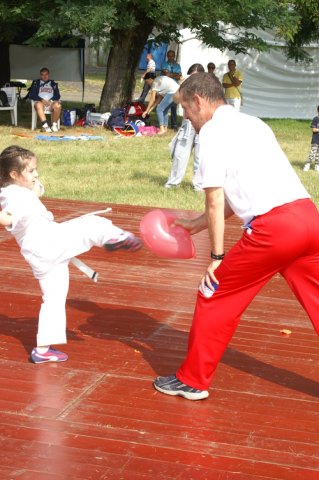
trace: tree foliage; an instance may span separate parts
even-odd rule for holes
[[[193,33],[207,45],[221,49],[230,49],[237,53],[243,53],[252,48],[263,50],[268,48],[256,31],[269,29],[286,40],[288,56],[297,59],[304,58],[303,45],[318,38],[319,6],[315,0],[218,0],[140,0],[108,0],[104,2],[97,0],[29,0],[22,2],[0,0],[0,42],[10,42],[19,40],[27,44],[37,46],[47,46],[52,39],[60,39],[64,44],[72,46],[79,37],[87,36],[97,42],[101,39],[108,39],[110,47],[105,84],[100,102],[104,110],[129,99],[134,81],[134,73],[143,47],[151,32],[157,31],[156,41],[179,40],[181,28],[190,28]]]

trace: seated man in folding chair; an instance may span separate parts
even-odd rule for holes
[[[43,67],[40,71],[40,79],[34,80],[31,86],[29,97],[31,100],[35,101],[34,107],[42,124],[42,130],[48,133],[53,132],[59,132],[58,121],[61,114],[61,109],[60,94],[57,83],[52,80],[49,80],[49,68]],[[51,129],[47,122],[45,113],[47,113],[51,111],[52,121]]]

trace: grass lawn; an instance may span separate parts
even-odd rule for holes
[[[123,204],[143,205],[187,209],[201,211],[204,205],[204,195],[193,191],[191,183],[192,173],[192,161],[189,162],[187,175],[180,188],[166,190],[163,186],[169,174],[171,163],[168,144],[175,133],[171,131],[166,137],[148,137],[118,138],[109,131],[101,128],[76,128],[62,127],[60,134],[75,135],[87,134],[102,135],[103,141],[48,142],[35,139],[39,131],[32,132],[30,128],[31,120],[30,104],[22,101],[19,107],[19,127],[11,127],[9,112],[1,112],[0,121],[0,150],[10,145],[17,144],[35,152],[38,157],[40,177],[46,188],[46,195],[50,197]],[[302,169],[310,147],[311,131],[309,127],[311,120],[265,120],[270,125],[294,168],[317,204],[319,204],[319,174],[312,170],[306,174]],[[236,146],[224,146],[232,155],[235,151]]]

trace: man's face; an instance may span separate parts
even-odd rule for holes
[[[167,58],[169,63],[173,63],[175,59],[175,53],[171,51],[167,53]]]
[[[45,71],[40,72],[40,79],[45,82],[49,80],[49,72],[47,70],[43,70]]]
[[[228,63],[228,67],[230,72],[235,72],[236,68],[236,62],[234,61],[229,61]]]
[[[183,92],[180,92],[180,103],[184,111],[184,115],[186,119],[190,120],[197,134],[205,123],[212,118],[213,110],[212,104],[204,98],[197,95],[196,94],[192,100],[185,101],[183,97]]]

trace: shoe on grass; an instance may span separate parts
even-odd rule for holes
[[[67,360],[68,360],[68,355],[51,347],[50,346],[46,353],[38,353],[37,349],[35,347],[32,351],[30,357],[32,362],[36,364],[42,363],[53,362],[63,362]]]
[[[48,124],[44,124],[46,125],[42,125],[41,131],[47,133],[52,133],[52,131]]]
[[[309,171],[310,169],[310,163],[306,163],[304,166],[303,171]]]
[[[174,375],[172,375],[165,377],[157,377],[154,382],[154,388],[161,392],[168,395],[177,396],[181,396],[186,399],[191,400],[199,400],[207,398],[209,396],[209,392],[206,390],[202,390],[196,389],[187,385],[183,383]]]
[[[59,131],[58,125],[57,123],[53,123],[51,127],[52,132],[56,132],[55,133]]]

